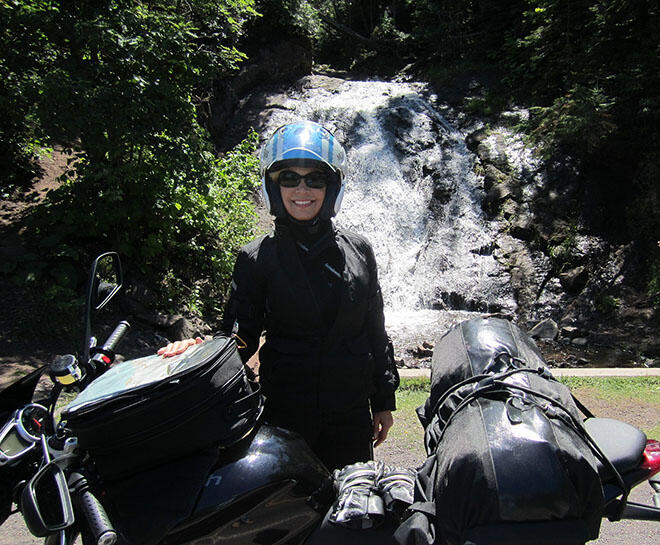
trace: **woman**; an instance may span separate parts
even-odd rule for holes
[[[366,239],[354,233],[335,228],[330,219],[339,211],[343,194],[346,158],[344,150],[331,133],[316,123],[305,121],[280,127],[265,144],[260,157],[263,196],[270,213],[275,216],[275,228],[273,232],[250,243],[241,249],[235,265],[231,295],[225,310],[223,333],[233,333],[245,345],[240,354],[245,362],[258,350],[261,333],[265,329],[265,341],[259,352],[261,385],[266,396],[265,417],[270,423],[294,430],[301,434],[329,469],[373,458],[373,447],[384,441],[393,422],[391,411],[395,409],[394,393],[399,383],[391,346],[384,328],[383,304],[373,251]],[[190,339],[172,344],[158,352],[166,356],[178,353],[197,341]]]

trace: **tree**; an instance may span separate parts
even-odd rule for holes
[[[248,195],[254,181],[254,166],[250,161],[254,137],[226,160],[218,164],[206,134],[197,122],[196,105],[202,98],[197,94],[212,78],[234,69],[244,57],[235,47],[245,22],[256,15],[251,0],[190,0],[186,2],[107,0],[101,2],[17,0],[2,5],[2,15],[8,30],[3,39],[2,74],[6,77],[7,107],[15,105],[32,140],[64,146],[72,159],[63,184],[35,213],[29,226],[41,247],[39,259],[29,265],[45,271],[45,259],[85,265],[90,253],[110,248],[120,251],[142,274],[152,279],[172,275],[190,288],[201,278],[215,276],[221,288],[231,269],[232,252],[250,233],[252,223]],[[234,163],[246,179],[240,179],[226,169]],[[71,285],[76,279],[60,273],[60,282]]]

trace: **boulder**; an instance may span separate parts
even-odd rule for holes
[[[511,227],[510,232],[513,237],[526,242],[530,242],[535,238],[536,228],[533,217],[530,213],[523,212],[518,214],[518,215]]]
[[[487,213],[494,216],[504,201],[510,198],[512,194],[511,187],[506,183],[499,183],[492,186],[487,192],[483,198],[482,203],[482,209]]]
[[[490,164],[486,164],[484,168],[484,189],[488,190],[497,184],[502,183],[507,179],[507,175],[501,171],[495,166]]]
[[[536,324],[529,332],[531,337],[537,339],[546,339],[553,340],[558,336],[559,330],[557,323],[553,320],[548,318]]]
[[[488,134],[488,130],[485,128],[481,128],[467,135],[465,139],[466,144],[469,150],[473,152],[476,152],[480,144],[487,138]]]
[[[588,341],[586,338],[582,337],[578,337],[571,340],[571,344],[574,346],[582,347],[587,345]]]
[[[579,328],[575,326],[566,325],[561,327],[561,338],[573,339],[584,335]]]
[[[418,345],[412,352],[414,356],[414,357],[419,359],[428,358],[432,357],[433,353],[433,349],[426,348],[422,345]]]
[[[578,266],[559,274],[559,281],[566,292],[572,294],[577,294],[586,286],[589,276],[587,269],[583,266]]]

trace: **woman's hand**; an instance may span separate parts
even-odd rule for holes
[[[373,446],[376,447],[385,441],[387,437],[389,429],[393,426],[393,419],[392,412],[388,410],[373,413]]]
[[[166,357],[171,357],[182,353],[186,350],[191,346],[202,343],[203,341],[200,337],[194,338],[196,339],[191,338],[171,343],[166,346],[159,349],[157,354]]]

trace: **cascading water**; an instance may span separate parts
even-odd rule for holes
[[[515,304],[509,286],[509,276],[491,255],[493,233],[481,210],[479,191],[480,182],[473,170],[473,160],[464,142],[464,136],[446,122],[423,96],[423,88],[419,84],[329,80],[332,84],[304,89],[298,96],[290,96],[276,109],[271,109],[264,134],[269,134],[278,126],[295,120],[308,119],[316,121],[333,131],[344,144],[348,155],[348,183],[341,211],[335,220],[338,225],[364,234],[374,245],[386,307],[388,331],[405,345],[432,338],[446,329],[447,315],[431,309],[460,308],[473,311],[514,310]]]

